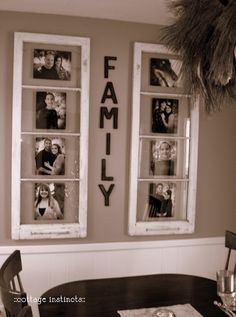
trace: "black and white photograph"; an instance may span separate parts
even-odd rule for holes
[[[151,58],[150,61],[150,84],[151,86],[172,87],[179,87],[181,86],[180,79],[180,67],[181,65],[179,61],[170,59],[158,58]]]
[[[36,129],[66,129],[66,92],[38,91],[36,93]]]
[[[177,133],[178,125],[178,115],[179,101],[176,99],[156,98],[152,98],[152,116],[151,120],[152,122],[151,128],[151,132],[156,133],[168,133],[172,134]]]
[[[64,219],[64,205],[65,189],[65,185],[60,183],[35,183],[35,197],[34,202],[35,206],[34,213],[35,211],[34,218],[36,220],[59,220]]]
[[[176,192],[176,185],[172,183],[162,182],[158,182],[160,183],[151,183],[149,186],[149,198],[148,217],[152,218],[163,217],[173,217],[174,213],[174,204]]]
[[[172,176],[176,175],[176,164],[177,150],[177,146],[176,141],[159,140],[155,140],[150,142],[151,154],[150,170],[150,174],[154,176]]]
[[[45,175],[50,176],[61,175],[65,175],[65,142],[64,138],[38,137],[35,141],[35,171],[36,175]]]
[[[48,50],[40,49],[34,49],[33,66],[33,78],[41,79],[63,80],[67,81],[71,80],[71,52],[67,51]]]

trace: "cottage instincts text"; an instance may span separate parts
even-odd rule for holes
[[[46,297],[41,297],[37,298],[30,295],[31,296],[28,296],[20,298],[14,298],[14,302],[17,303],[36,303],[39,305],[43,303],[85,303],[86,301],[85,297],[81,297],[77,295],[75,295],[71,297],[67,297],[62,295],[53,297],[52,296]]]

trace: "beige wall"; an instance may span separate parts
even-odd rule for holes
[[[88,205],[88,235],[86,239],[56,240],[49,243],[83,243],[152,240],[180,238],[193,238],[219,236],[224,234],[225,229],[236,230],[236,213],[235,206],[236,188],[235,184],[236,168],[236,151],[235,142],[236,128],[235,124],[236,106],[229,105],[220,113],[207,117],[202,110],[200,117],[199,161],[198,178],[196,229],[193,235],[137,237],[129,237],[127,233],[128,203],[128,183],[131,112],[132,62],[132,48],[135,41],[151,43],[158,43],[159,27],[153,25],[117,22],[113,21],[59,16],[17,13],[0,12],[0,107],[1,111],[0,122],[0,138],[2,151],[0,165],[1,182],[0,203],[0,245],[21,244],[45,244],[49,241],[11,241],[10,236],[11,147],[11,123],[13,40],[13,32],[30,32],[91,37],[91,69],[90,92],[90,145]],[[118,100],[119,116],[119,125],[118,130],[113,130],[108,122],[103,129],[99,129],[99,113],[101,105],[101,99],[107,80],[103,76],[103,62],[104,56],[117,56],[115,71],[110,72],[110,79],[113,83]],[[111,154],[107,159],[107,170],[114,178],[115,187],[110,198],[110,207],[104,207],[103,198],[98,186],[101,176],[101,159],[105,157],[105,132],[111,132]],[[113,105],[106,102],[107,106]]]

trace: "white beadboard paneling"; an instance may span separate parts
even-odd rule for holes
[[[215,273],[218,269],[223,268],[226,260],[226,254],[227,250],[224,246],[224,237],[212,238],[177,240],[107,243],[86,244],[22,246],[0,246],[0,266],[4,262],[8,255],[16,249],[20,249],[22,254],[23,270],[21,274],[24,286],[28,296],[37,297],[53,286],[75,280],[103,278],[166,273],[181,273],[202,276],[215,279]],[[31,303],[35,317],[38,317],[37,305]],[[232,266],[236,258],[235,251],[231,263]]]

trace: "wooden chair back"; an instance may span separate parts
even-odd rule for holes
[[[31,306],[27,306],[23,307],[23,308],[17,316],[18,317],[33,317]]]
[[[6,315],[8,317],[16,317],[21,311],[24,306],[28,305],[27,302],[27,298],[26,293],[23,292],[23,293],[12,291],[8,289],[1,287],[0,286],[0,290],[2,302],[5,309]]]
[[[236,250],[236,233],[230,231],[226,231],[225,236],[225,247],[229,249],[228,251],[225,267],[226,270],[228,270],[229,266],[230,258],[231,254],[231,250]]]
[[[22,269],[21,255],[19,250],[15,250],[5,261],[0,269],[0,286],[6,288],[10,290],[21,292],[21,293],[24,292],[22,284],[19,273],[23,270]]]

